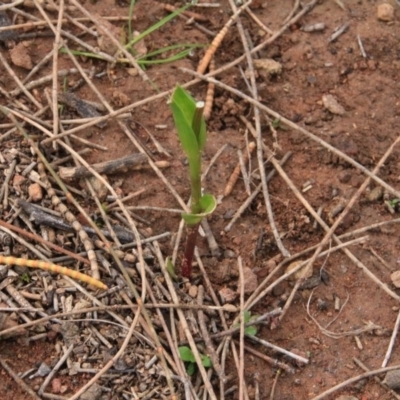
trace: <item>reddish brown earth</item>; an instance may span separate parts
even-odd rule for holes
[[[282,74],[271,77],[261,74],[257,78],[260,101],[268,107],[346,153],[371,171],[400,133],[400,9],[394,0],[395,18],[390,24],[377,20],[377,1],[345,1],[345,11],[334,0],[324,0],[257,55],[262,58],[272,58],[282,64]],[[278,400],[300,400],[311,399],[333,386],[363,372],[352,360],[357,356],[370,370],[380,368],[386,352],[399,308],[398,302],[387,294],[342,252],[335,252],[314,262],[314,274],[318,275],[322,267],[329,274],[329,281],[320,284],[313,290],[300,290],[280,324],[274,330],[267,326],[260,329],[257,336],[309,358],[309,365],[293,365],[290,360],[250,342],[245,342],[257,350],[294,366],[295,374],[282,373],[278,378],[273,399]],[[254,269],[260,282],[269,273],[270,259],[281,260],[268,220],[264,199],[260,194],[228,233],[223,232],[229,218],[247,198],[241,177],[230,196],[224,198],[208,222],[223,255],[232,250],[234,258],[211,258],[205,240],[198,244],[215,291],[227,286],[235,291],[238,286],[237,274],[221,278],[223,265],[228,264],[236,269],[236,256],[242,256],[244,266]],[[303,195],[315,210],[322,206],[325,221],[339,198],[349,199],[367,178],[364,174],[300,132],[281,124],[277,128],[277,159],[289,151],[293,154],[283,169],[299,190],[311,179],[312,188]],[[238,115],[253,121],[253,109],[242,99],[216,87],[213,112],[208,124],[209,136],[203,159],[205,166],[223,145],[228,145],[210,171],[204,183],[207,191],[219,196],[238,161],[237,150],[245,147],[245,128]],[[145,129],[149,130],[171,155],[172,166],[162,171],[183,200],[190,196],[185,158],[178,143],[166,97],[131,110],[138,137],[151,148]],[[313,227],[314,220],[278,175],[268,184],[274,218],[286,249],[293,255],[320,242],[324,236],[323,230]],[[399,269],[400,226],[395,223],[367,232],[369,239],[366,243],[350,247],[351,252],[375,275],[397,293],[391,282],[390,273]],[[111,184],[122,178],[121,188],[124,195],[144,188],[145,192],[130,205],[179,208],[179,204],[151,169],[110,176]],[[155,95],[154,89],[138,77],[131,77],[123,65],[113,68],[114,80],[106,76],[95,80],[96,86],[115,108],[120,108],[119,98],[127,95],[126,104]],[[138,151],[114,121],[104,128],[92,127],[82,133],[88,140],[108,147],[107,152],[93,151],[85,157],[89,163],[110,160]],[[52,360],[54,349],[52,342],[40,341],[27,345],[14,339],[0,342],[0,356],[18,372],[24,372],[39,362]],[[338,235],[398,217],[389,213],[382,198],[372,200],[367,196],[377,185],[371,183],[338,229]],[[195,70],[203,50],[181,61],[147,67],[146,72],[161,92],[192,79],[178,68],[183,67]],[[255,399],[255,387],[259,385],[260,399],[268,399],[278,370],[256,356],[245,353],[245,378],[251,399]],[[178,19],[151,35],[147,45],[154,50],[173,43],[210,43],[208,36]],[[273,31],[278,30],[293,7],[292,0],[255,3],[252,8],[255,15]],[[336,399],[340,394],[352,396],[359,400],[391,399],[390,393],[371,379],[345,387],[326,399]],[[149,0],[139,0],[135,6],[134,28],[141,32],[166,14],[160,4]],[[233,25],[214,58],[218,68],[242,55],[243,49],[237,29]],[[178,231],[179,215],[140,210],[140,215],[151,223],[147,228],[153,234]],[[260,314],[284,304],[294,283],[286,280],[262,299],[251,312]],[[358,347],[353,334],[334,339],[324,334],[306,312],[306,305],[311,295],[310,313],[323,327],[337,317],[329,327],[330,332],[344,333],[361,328],[369,321],[382,328],[358,335],[362,348]],[[207,17],[206,28],[218,32],[231,15],[228,2],[224,0],[218,10],[201,8],[197,11]],[[397,146],[379,172],[379,177],[398,190],[400,176],[399,151]],[[86,9],[108,16],[127,16],[128,7],[112,1],[84,2]],[[4,370],[0,370],[0,393],[13,400],[28,399]],[[218,75],[217,79],[249,94],[239,70],[235,67]],[[52,47],[52,39],[36,37],[31,44],[33,61],[38,62]],[[332,94],[344,108],[344,115],[334,115],[324,108],[321,97]],[[260,28],[244,13],[242,22],[255,45],[261,43]],[[334,29],[348,21],[350,28],[333,43],[327,42]],[[274,143],[267,121],[262,116],[262,133],[265,143],[272,147]],[[1,87],[11,90],[16,86],[1,66]],[[324,21],[325,31],[308,33],[301,30],[304,26]],[[205,98],[206,84],[201,83],[189,88],[197,99]],[[67,380],[70,394],[76,392],[83,382],[81,378]],[[259,184],[256,155],[252,156],[251,165],[256,174],[251,183],[252,189]],[[397,339],[388,366],[400,363]],[[94,94],[85,85],[78,93],[83,99],[94,100]],[[334,297],[339,297],[341,305],[348,300],[339,316],[334,307]],[[18,137],[2,142],[2,151],[14,146]],[[227,387],[237,383],[234,365],[231,358],[227,368],[235,377]],[[84,66],[105,69],[106,63],[87,61]],[[371,247],[388,263],[390,271],[370,252]],[[163,255],[171,254],[170,241],[163,241]],[[265,233],[260,250],[254,255],[261,230]],[[61,57],[59,68],[72,67],[67,58]],[[43,377],[27,382],[34,389],[39,387]],[[367,57],[362,57],[356,35],[361,38]],[[49,64],[40,72],[43,76],[52,72]],[[21,78],[27,73],[17,67],[15,73]],[[238,399],[238,392],[225,398]],[[155,153],[155,160],[167,159]],[[5,57],[10,57],[3,47]],[[266,164],[267,173],[272,169]]]

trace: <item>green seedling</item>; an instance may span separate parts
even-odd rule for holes
[[[178,348],[178,349],[180,357],[186,364],[186,371],[189,376],[193,375],[196,369],[196,361],[194,355],[192,351],[189,347],[185,346],[182,346]],[[200,353],[200,357],[202,362],[202,365],[206,368],[208,368],[212,366],[212,364],[211,359],[207,356]]]
[[[248,324],[259,317],[258,315],[251,315],[251,312],[247,310],[245,310],[243,314],[244,322],[244,324]],[[254,336],[257,334],[257,328],[255,325],[251,325],[249,326],[245,326],[244,331],[244,333],[245,335]],[[236,324],[235,327],[238,328],[240,327],[240,324]]]
[[[25,272],[26,273],[24,273],[20,276],[20,280],[25,283],[27,284],[31,282],[31,278],[29,274]]]
[[[155,50],[144,55],[138,56],[136,59],[137,63],[142,67],[149,65],[153,65],[164,64],[176,61],[182,59],[186,57],[196,48],[204,47],[204,45],[198,44],[178,44],[169,46]],[[84,51],[70,50],[73,55],[86,57],[96,59],[104,60],[103,56],[93,53]],[[182,49],[182,50],[168,57],[164,58],[155,58],[156,56],[168,53],[177,49]],[[129,63],[130,61],[124,58],[118,58],[117,61],[121,63]],[[62,53],[66,53],[66,50],[62,48],[60,51]]]
[[[205,120],[203,116],[204,102],[197,102],[182,88],[179,85],[174,91],[171,102],[171,107],[176,128],[181,145],[188,159],[191,190],[191,195],[190,212],[181,214],[186,224],[188,232],[185,251],[181,267],[181,272],[184,277],[190,278],[193,258],[200,223],[203,218],[211,214],[216,209],[216,201],[213,195],[209,194],[202,194],[201,185],[201,159],[202,151],[205,145],[207,136]]]
[[[400,204],[400,199],[391,199],[393,200],[389,200],[388,203],[391,208],[396,211],[398,211]]]
[[[128,19],[128,39],[130,40],[133,36],[132,24],[133,14],[134,7],[136,2],[135,0],[131,0],[129,8]]]
[[[137,55],[134,46],[150,34],[160,29],[166,24],[191,6],[188,4],[176,10],[153,25],[138,35],[134,37],[133,33],[132,22],[133,12],[135,1],[132,0],[129,8],[128,33],[128,42],[122,46],[135,56],[139,65],[144,69],[146,65],[159,64],[163,64],[182,59],[189,55],[195,48],[204,47],[204,45],[198,44],[177,44],[157,49],[146,54],[142,55]],[[70,50],[72,54],[85,57],[104,60],[105,59],[101,55],[90,52],[84,51]],[[154,58],[164,54],[168,54],[176,50],[181,50],[176,53],[163,58]],[[117,62],[124,63],[129,63],[129,60],[122,57],[117,57]],[[60,52],[63,53],[68,53],[65,49],[61,47]]]

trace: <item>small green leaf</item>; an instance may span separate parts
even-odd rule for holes
[[[245,310],[243,314],[244,324],[245,322],[245,324],[249,322],[251,317],[251,312],[247,310]]]
[[[258,318],[258,315],[252,315],[250,310],[245,310],[243,313],[244,324],[247,324],[254,320]],[[244,333],[245,335],[254,336],[256,335],[258,331],[256,326],[247,326],[246,328],[245,326]],[[235,327],[236,328],[240,327],[240,324],[236,324]]]
[[[244,331],[245,335],[254,336],[257,334],[257,328],[254,326],[249,326],[244,329]]]
[[[272,125],[273,128],[278,129],[280,126],[280,118],[277,118],[273,120],[271,125]]]
[[[175,266],[174,266],[170,257],[167,257],[166,262],[166,269],[168,273],[171,277],[172,279],[176,281],[178,279],[176,274],[175,271]]]
[[[178,348],[178,349],[180,357],[183,361],[188,362],[195,363],[195,361],[196,361],[192,351],[189,347],[185,346],[182,346]]]
[[[196,365],[195,363],[190,362],[187,366],[186,371],[189,376],[192,376],[193,375],[195,371]]]
[[[206,368],[208,368],[212,366],[212,363],[210,357],[206,356],[207,355],[200,354],[200,356],[202,361],[202,365]]]
[[[21,281],[25,283],[30,283],[31,279],[30,275],[27,273],[23,273],[20,277]]]

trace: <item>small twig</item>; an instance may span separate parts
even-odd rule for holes
[[[240,168],[246,193],[250,196],[251,194],[250,181],[249,177],[249,173],[247,172],[244,157],[242,151],[238,150],[237,152],[239,161]]]
[[[235,168],[230,177],[226,185],[223,193],[224,197],[227,197],[232,191],[235,184],[236,183],[240,173],[240,169],[241,169],[240,163],[238,163]],[[249,159],[250,155],[254,150],[256,146],[255,142],[250,142],[248,146],[247,150],[244,154],[243,159],[244,164]]]
[[[0,225],[16,232],[21,235],[25,236],[32,240],[39,242],[51,248],[52,248],[58,252],[63,253],[87,265],[90,265],[90,262],[86,259],[82,257],[77,254],[55,244],[44,239],[40,236],[30,233],[23,229],[16,226],[10,224],[0,219]]]
[[[42,104],[39,103],[35,98],[26,88],[19,78],[16,75],[14,71],[9,64],[3,55],[1,51],[0,54],[0,60],[5,68],[9,74],[13,79],[21,90],[27,97],[39,110],[43,108]]]
[[[28,83],[26,83],[25,88],[28,90],[33,89],[37,87],[45,84],[49,82],[53,79],[53,75],[48,75],[40,78],[34,81],[32,81]],[[57,76],[60,78],[65,77],[71,74],[75,74],[79,73],[79,70],[75,68],[70,68],[72,69],[64,69],[57,71]],[[17,88],[13,90],[8,93],[13,97],[17,96],[22,92],[21,88]],[[35,70],[35,68],[34,68],[31,72]]]
[[[217,400],[214,390],[209,379],[206,371],[202,363],[199,352],[195,343],[191,332],[184,314],[179,308],[177,312],[182,327],[194,356],[204,384],[207,392],[212,400]],[[165,263],[163,259],[159,257],[160,262],[162,271],[168,287],[172,299],[174,304],[179,304],[179,299],[177,295],[176,291],[171,278],[166,268]]]
[[[246,335],[246,338],[248,338],[255,342],[256,342],[266,347],[273,349],[273,350],[286,355],[287,356],[295,360],[304,364],[308,364],[309,360],[306,358],[300,356],[280,347],[272,344],[265,340],[261,339],[256,336],[248,335]]]
[[[320,325],[316,319],[311,315],[309,308],[310,303],[311,295],[310,296],[307,305],[307,313],[309,316],[318,327],[322,333],[331,338],[335,339],[339,339],[346,336],[356,336],[362,333],[366,332],[370,332],[372,331],[380,328],[380,326],[376,325],[369,321],[364,327],[356,329],[352,331],[349,331],[337,333],[335,332],[329,331]],[[327,325],[329,325],[333,322],[331,320],[331,323]],[[344,306],[345,305],[343,305],[342,310]]]
[[[299,263],[296,268],[286,273],[276,280],[266,288],[265,287],[275,274],[280,271],[283,266],[296,259],[292,257],[281,262],[278,266],[274,268],[266,278],[261,282],[257,288],[248,299],[245,306],[246,309],[250,309],[262,299],[266,297],[264,296],[268,293],[281,282],[285,280],[299,270],[304,267],[308,263],[309,259],[306,260]],[[369,237],[364,237],[357,239],[346,242],[320,253],[319,256],[320,257],[338,250],[351,245],[365,241]]]
[[[278,379],[281,373],[280,369],[279,371],[278,369],[275,374],[275,376],[272,387],[271,388],[270,396],[270,400],[273,400],[274,398],[275,391]]]
[[[267,27],[252,11],[248,6],[246,9],[246,12],[260,28],[266,32],[267,34],[272,35],[275,33]]]
[[[378,369],[371,371],[365,373],[354,377],[340,383],[334,386],[317,396],[309,400],[321,400],[328,396],[329,395],[351,384],[363,379],[380,374],[385,372],[392,371],[398,369],[400,369],[400,365],[395,365],[395,366],[383,368]]]
[[[337,29],[335,31],[329,38],[328,41],[330,43],[334,41],[345,32],[346,32],[350,25],[348,22],[347,22]]]
[[[262,184],[260,183],[253,192],[238,209],[228,224],[224,229],[225,232],[229,232],[233,225],[237,220],[245,211],[250,205],[251,203],[257,196],[260,192],[262,188]],[[291,156],[292,152],[289,152],[284,155],[280,162],[280,165],[283,166]],[[266,177],[266,181],[269,182],[275,174],[276,172],[274,168]]]
[[[201,227],[202,227],[207,240],[211,255],[214,257],[219,257],[221,254],[221,252],[210,227],[206,218],[202,218],[204,219],[201,222]]]
[[[39,395],[42,395],[48,384],[49,384],[53,377],[67,359],[73,350],[74,345],[72,344],[71,344],[64,354],[56,364],[52,370],[47,376],[42,384],[39,389],[38,392]]]
[[[398,395],[395,391],[390,388],[385,384],[377,377],[375,375],[374,379],[375,381],[388,391],[389,391],[392,396],[398,400],[400,400],[400,395]],[[355,357],[353,358],[353,362],[359,366],[362,369],[367,372],[371,371],[370,370],[362,361]]]
[[[391,273],[393,270],[389,264],[374,250],[370,245],[368,248],[368,249],[379,261],[387,270]]]
[[[211,358],[213,366],[219,377],[219,379],[225,383],[227,382],[227,379],[219,361],[219,358],[209,334],[204,318],[204,314],[203,310],[199,309],[198,312],[198,320],[199,326],[207,351]],[[198,290],[197,301],[198,305],[202,305],[204,296],[204,287],[201,285],[199,285]]]
[[[385,357],[382,363],[382,367],[386,367],[387,364],[390,358],[395,342],[398,332],[400,324],[400,310],[399,310],[395,324],[390,341]]]
[[[21,388],[24,391],[29,394],[30,397],[35,400],[40,400],[40,397],[36,395],[36,393],[25,383],[23,379],[19,377],[7,363],[7,362],[0,357],[0,363],[3,368],[14,380]]]
[[[359,34],[357,34],[357,39],[360,49],[361,53],[364,58],[367,58],[367,55],[364,48],[361,38]]]
[[[269,319],[273,316],[279,315],[282,311],[280,308],[278,308],[270,312],[264,314],[253,320],[252,320],[244,325],[245,328],[250,326],[254,326],[259,324],[263,324],[267,323]],[[211,335],[210,336],[211,339],[220,339],[227,336],[232,336],[236,334],[240,331],[240,327],[239,325],[234,327]],[[202,339],[197,339],[194,341],[198,342],[202,342]],[[186,344],[186,342],[180,342],[180,345]],[[216,308],[219,310],[222,308]]]
[[[283,26],[285,24],[292,19],[296,12],[299,7],[300,3],[300,0],[294,0],[294,4],[292,9],[289,14],[285,19],[283,22]]]
[[[237,260],[239,273],[239,282],[240,304],[240,323],[239,346],[239,400],[243,400],[244,390],[244,340],[245,332],[244,327],[245,323],[245,319],[244,312],[245,314],[244,303],[244,278],[242,260],[240,255]]]
[[[147,161],[147,157],[141,153],[136,153],[128,156],[91,165],[92,169],[101,174],[112,174],[118,172],[125,172],[129,169],[141,165]],[[78,166],[76,167],[61,167],[58,172],[61,178],[65,180],[69,181],[86,177],[90,177],[92,174],[86,167],[82,166]]]
[[[294,374],[294,369],[290,366],[282,362],[272,358],[248,346],[244,346],[245,350],[250,353],[255,355],[268,363],[273,367],[277,367],[291,374]]]
[[[11,163],[5,178],[2,186],[0,190],[0,201],[2,201],[8,189],[8,185],[14,173],[15,168],[17,164],[17,160],[15,158]]]

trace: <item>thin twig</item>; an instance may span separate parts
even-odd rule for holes
[[[242,260],[240,255],[237,260],[239,272],[239,282],[240,304],[240,324],[239,347],[239,400],[243,400],[244,390],[243,388],[244,384],[244,339],[245,333],[244,329],[245,321],[244,298],[244,278]]]
[[[226,226],[224,229],[225,232],[229,232],[233,225],[237,220],[245,211],[250,205],[260,192],[262,188],[262,184],[260,183],[254,190],[253,192],[244,202],[237,210],[231,220]],[[283,166],[291,156],[292,152],[289,152],[284,155],[280,162],[280,165]],[[275,169],[272,169],[270,173],[267,175],[266,179],[267,183],[271,180],[274,175],[275,175],[276,171]]]
[[[28,393],[31,398],[35,400],[40,400],[40,397],[36,395],[36,393],[25,383],[23,379],[18,376],[18,374],[13,371],[13,370],[4,359],[0,357],[0,363],[3,368],[14,380],[21,388],[23,390],[27,393]]]
[[[400,400],[400,395],[398,395],[395,391],[390,388],[385,384],[377,377],[375,375],[374,380],[388,391],[389,391],[392,396],[398,400]],[[359,366],[362,369],[367,372],[371,371],[370,370],[362,361],[355,357],[353,358],[353,362]]]
[[[340,383],[334,386],[317,396],[313,398],[309,400],[321,400],[328,396],[329,395],[351,384],[363,379],[393,370],[400,369],[400,365],[395,365],[395,366],[383,368],[378,369],[371,371],[365,373],[354,377]]]
[[[390,341],[385,357],[382,363],[382,367],[386,367],[387,364],[390,358],[395,343],[399,328],[400,324],[400,310],[399,310],[395,324]]]
[[[73,350],[74,345],[72,344],[71,344],[53,368],[51,372],[48,374],[40,387],[37,393],[41,396],[46,388],[48,384],[49,384],[53,377],[64,363],[67,359]]]
[[[227,379],[219,361],[219,358],[217,354],[213,343],[210,337],[204,318],[204,314],[203,310],[199,309],[198,312],[198,321],[201,333],[204,340],[205,346],[206,344],[207,351],[211,358],[213,366],[219,377],[219,379],[225,383],[227,382]],[[201,284],[198,288],[197,302],[199,305],[203,305],[204,292],[204,288]]]

